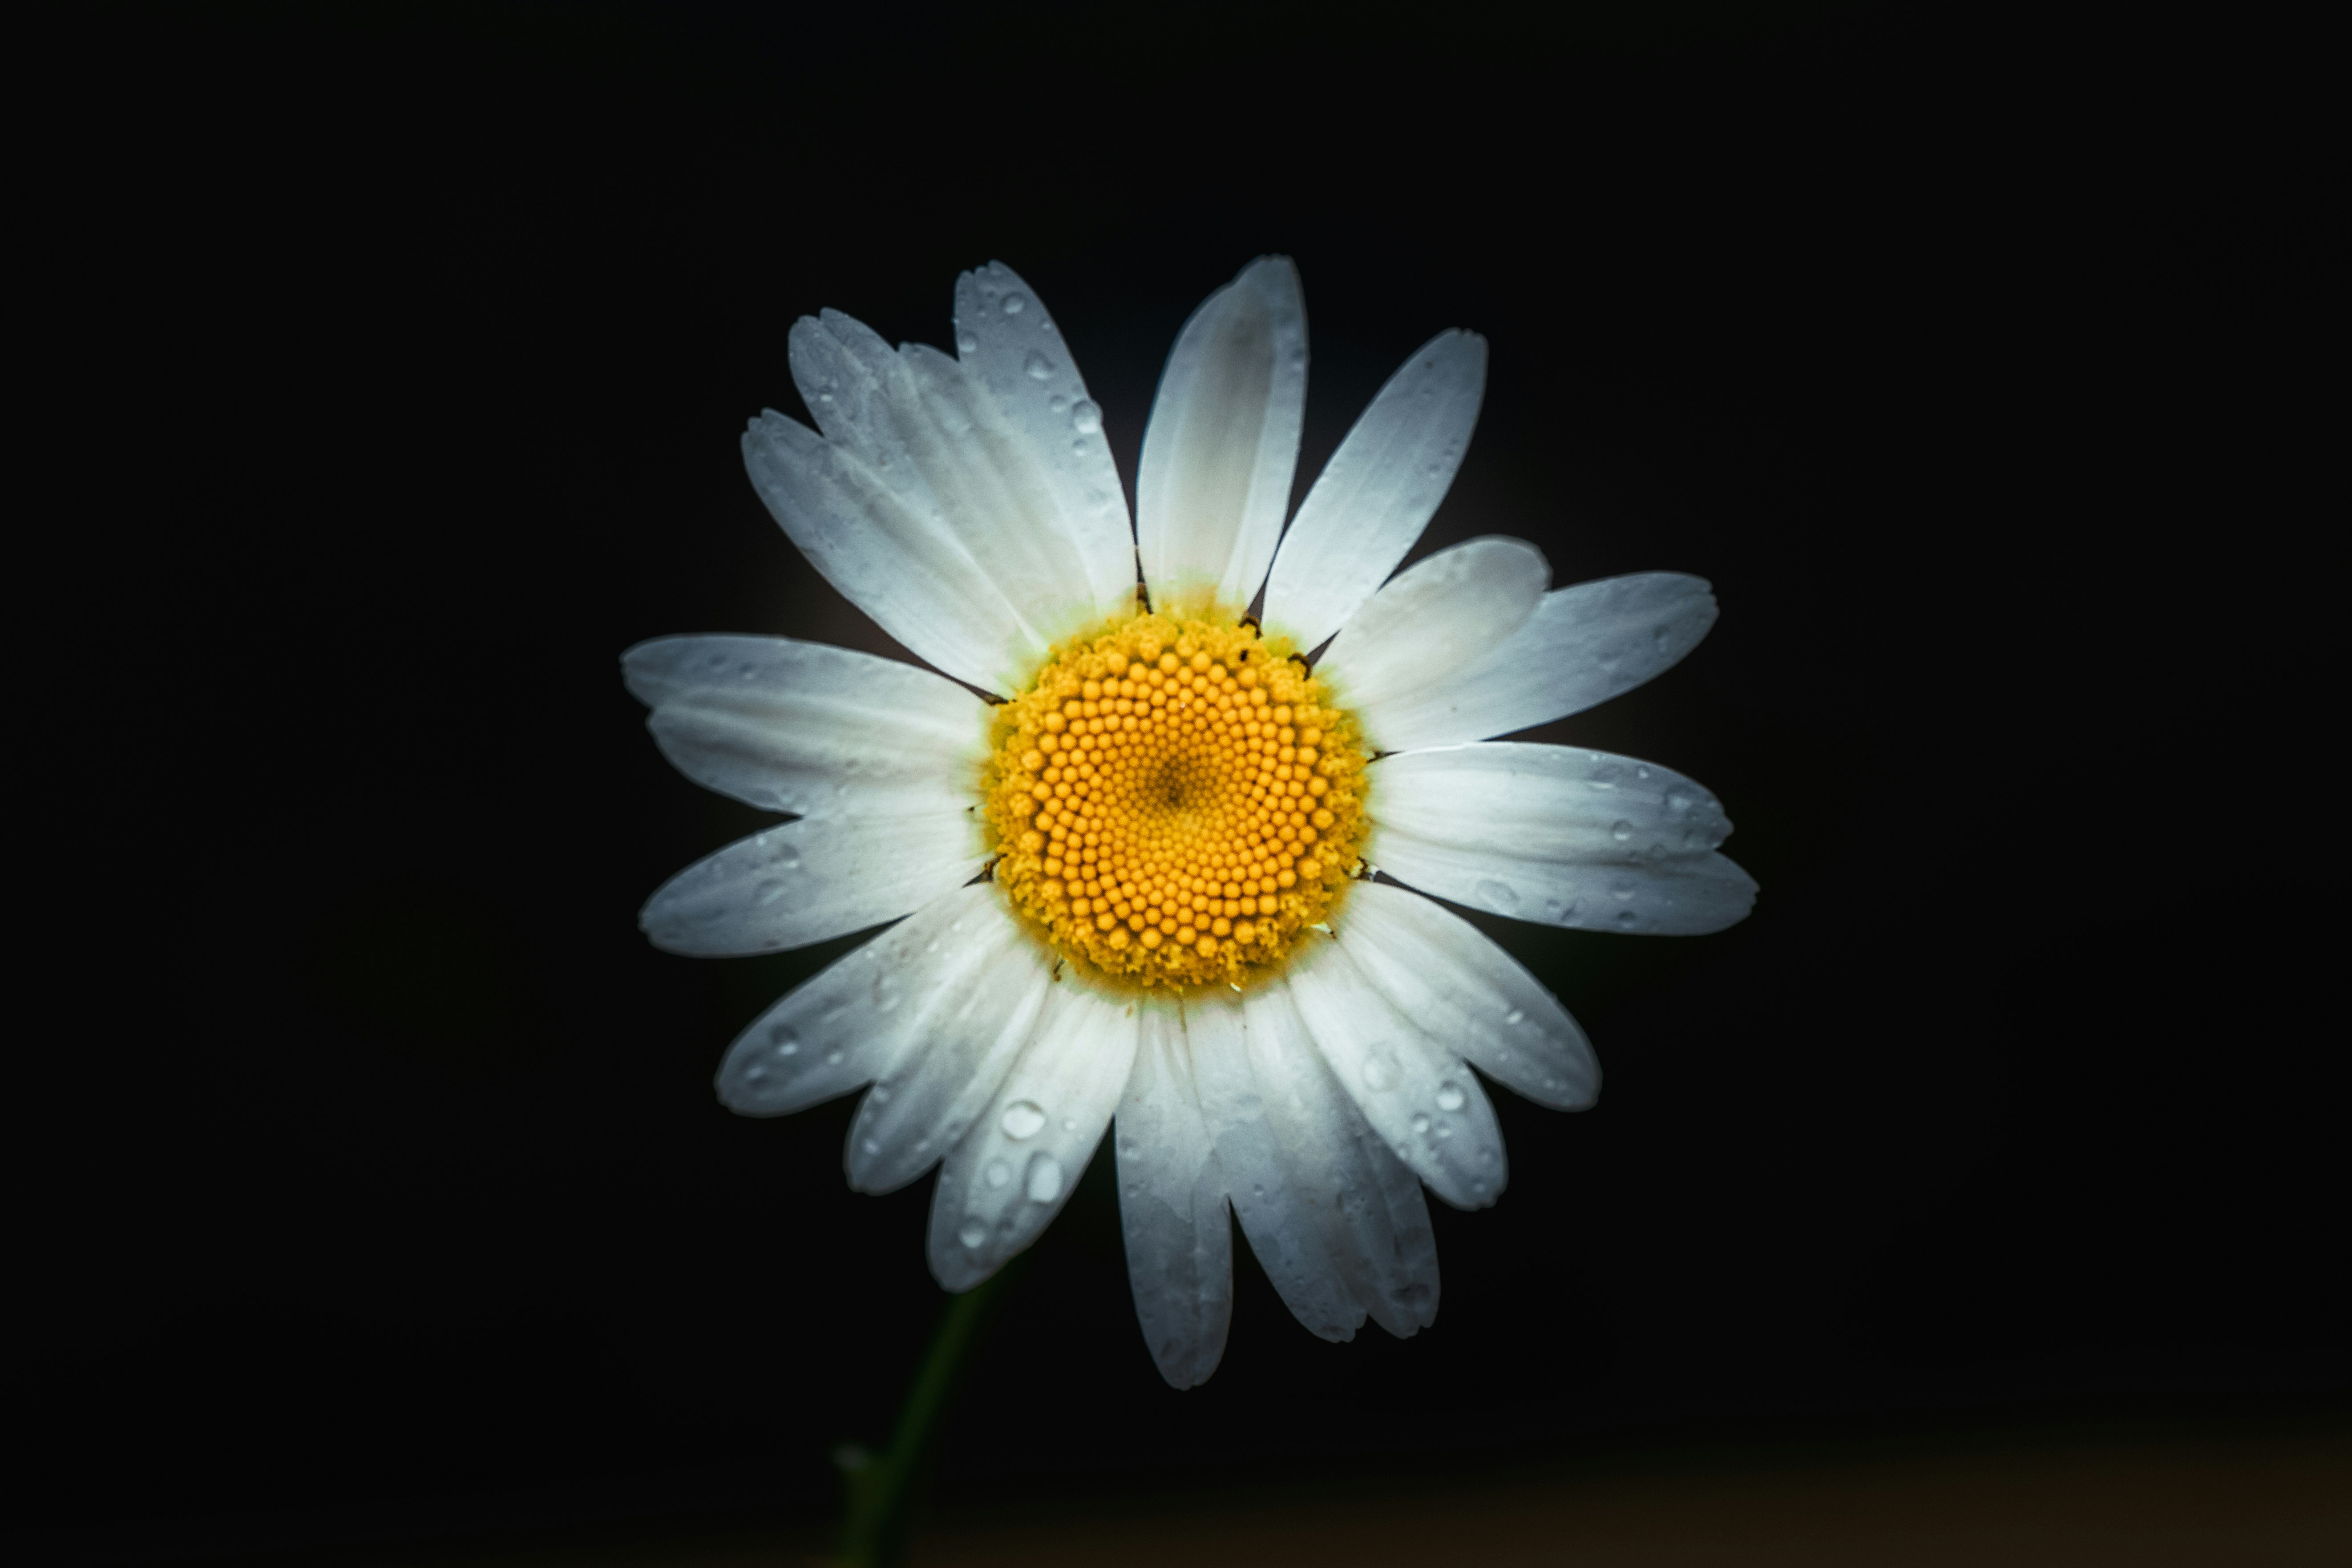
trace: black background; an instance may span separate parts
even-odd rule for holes
[[[1129,483],[1163,353],[1193,304],[1261,252],[1298,259],[1314,353],[1299,495],[1386,374],[1439,329],[1486,333],[1493,366],[1477,439],[1421,552],[1487,531],[1537,541],[1561,584],[1648,568],[1706,575],[1724,607],[1708,642],[1655,684],[1537,734],[1664,761],[1718,793],[1763,896],[1748,923],[1710,939],[1629,940],[1480,920],[1587,1024],[1608,1074],[1599,1108],[1564,1118],[1498,1093],[1513,1180],[1491,1212],[1435,1211],[1445,1296],[1433,1331],[1329,1347],[1293,1324],[1242,1247],[1230,1349],[1203,1389],[1165,1389],[1134,1325],[1108,1172],[1094,1169],[1009,1299],[944,1438],[950,1491],[1534,1451],[1580,1436],[2108,1398],[2192,1413],[2258,1398],[2339,1405],[2348,1369],[2335,1107],[2320,1077],[2343,1032],[2288,999],[2326,949],[2297,900],[2322,887],[2327,800],[2248,706],[2317,649],[2320,626],[2285,605],[2307,560],[2261,531],[2295,510],[2273,460],[2310,427],[2250,366],[2315,263],[2275,159],[2305,111],[2240,39],[1930,8],[1587,8],[1530,26],[1451,8],[878,11],[494,6],[83,9],[20,62],[29,121],[25,338],[61,349],[29,425],[64,483],[20,523],[21,702],[49,796],[26,815],[20,905],[48,911],[27,972],[12,1110],[11,1515],[58,1555],[91,1557],[658,1510],[825,1513],[833,1441],[882,1436],[940,1300],[921,1258],[929,1183],[879,1200],[846,1192],[837,1157],[853,1100],[772,1122],[730,1117],[709,1089],[720,1048],[769,1000],[853,944],[721,963],[652,952],[634,912],[667,875],[761,820],[668,770],[616,677],[621,648],[667,632],[783,633],[896,652],[805,566],[744,481],[735,437],[762,405],[800,413],[783,349],[793,319],[832,305],[898,339],[947,343],[954,273],[1001,258],[1036,287],[1073,345]]]

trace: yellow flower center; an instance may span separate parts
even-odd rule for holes
[[[1055,949],[1109,978],[1149,986],[1244,985],[1280,964],[1304,931],[1323,921],[1360,865],[1364,754],[1352,717],[1324,703],[1321,684],[1251,625],[1144,613],[1060,646],[1027,689],[995,710],[994,753],[986,778],[987,814],[999,858],[993,875],[1014,908]]]

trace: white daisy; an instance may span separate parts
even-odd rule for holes
[[[1278,1292],[1310,1331],[1346,1341],[1367,1316],[1401,1337],[1434,1320],[1439,1278],[1422,1184],[1461,1208],[1492,1204],[1506,1184],[1505,1150],[1478,1072],[1549,1108],[1592,1104],[1600,1073],[1580,1026],[1521,964],[1437,900],[1549,925],[1652,933],[1711,932],[1744,916],[1756,887],[1717,847],[1731,829],[1712,795],[1668,768],[1585,750],[1486,741],[1593,706],[1665,670],[1699,641],[1717,615],[1705,581],[1654,572],[1551,590],[1543,555],[1520,540],[1477,538],[1391,575],[1452,483],[1484,395],[1485,341],[1457,331],[1433,338],[1380,391],[1284,530],[1301,427],[1307,354],[1304,305],[1293,264],[1267,257],[1203,302],[1180,332],[1142,446],[1133,530],[1097,408],[1036,294],[1000,264],[958,279],[955,355],[883,341],[838,312],[795,324],[790,368],[823,435],[771,410],[743,437],[751,479],[786,532],[835,586],[936,670],[791,638],[663,637],[628,650],[625,673],[666,756],[704,786],[798,818],[727,847],[662,886],[641,916],[656,946],[697,956],[770,952],[898,921],[775,1004],[733,1043],[717,1077],[720,1099],[739,1113],[782,1115],[866,1087],[845,1153],[853,1187],[887,1193],[939,1166],[928,1258],[943,1287],[970,1289],[1033,1241],[1058,1211],[1111,1122],[1132,1289],[1150,1352],[1171,1385],[1202,1382],[1221,1358],[1231,1306],[1229,1205]]]

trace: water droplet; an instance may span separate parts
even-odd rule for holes
[[[838,1067],[845,1058],[845,1048],[838,1046],[828,1051],[824,1058],[824,1064],[829,1067]]]
[[[776,1056],[787,1058],[797,1054],[800,1048],[800,1042],[785,1025],[778,1024],[770,1026],[769,1038]]]
[[[892,1092],[888,1086],[884,1084],[877,1084],[871,1091],[870,1097],[873,1103],[878,1106],[887,1103]]]
[[[1001,1158],[991,1161],[985,1168],[982,1178],[991,1189],[1002,1189],[1011,1181],[1013,1173],[1009,1163]]]
[[[1412,1130],[1417,1134],[1426,1134],[1432,1125],[1430,1118],[1424,1113],[1417,1113],[1412,1118],[1411,1124]]]
[[[1611,833],[1613,839],[1621,843],[1628,841],[1632,837],[1633,830],[1630,822],[1622,819],[1612,825]]]
[[[1450,1112],[1460,1110],[1466,1102],[1466,1095],[1458,1084],[1448,1081],[1441,1084],[1436,1093],[1435,1100],[1440,1110]]]
[[[1059,1160],[1042,1151],[1033,1155],[1027,1169],[1024,1190],[1030,1201],[1042,1204],[1053,1202],[1061,1194],[1064,1184],[1064,1173]]]
[[[977,336],[968,331],[958,334],[957,343],[960,353],[968,355],[977,352],[979,345]]]
[[[1360,1075],[1367,1088],[1374,1091],[1381,1091],[1391,1087],[1396,1080],[1397,1065],[1393,1058],[1385,1054],[1376,1053],[1367,1057],[1361,1064]]]
[[[1033,379],[1042,382],[1050,378],[1056,367],[1052,360],[1039,352],[1032,351],[1027,354],[1024,363],[1024,373]]]
[[[1622,929],[1632,930],[1638,922],[1638,916],[1634,910],[1629,909],[1618,911],[1614,918],[1614,923]]]
[[[1118,1146],[1119,1153],[1124,1157],[1131,1159],[1139,1156],[1141,1151],[1139,1142],[1132,1138],[1120,1140]]]
[[[1089,399],[1079,399],[1071,405],[1071,421],[1074,428],[1083,435],[1089,435],[1099,432],[1101,428],[1101,412],[1098,405]]]
[[[977,1249],[986,1238],[986,1226],[982,1221],[975,1217],[966,1219],[959,1229],[958,1238],[967,1249]]]
[[[1001,1115],[1000,1125],[1006,1136],[1015,1141],[1022,1141],[1033,1136],[1045,1126],[1047,1119],[1041,1108],[1032,1101],[1023,1100],[1011,1103]]]
[[[1635,896],[1638,889],[1638,881],[1632,876],[1622,876],[1612,879],[1609,890],[1615,897],[1621,900],[1629,900]]]
[[[1526,1015],[1521,1009],[1512,1008],[1507,1013],[1503,1021],[1507,1026],[1517,1026],[1525,1021]]]
[[[878,1139],[869,1136],[863,1140],[863,1148],[865,1152],[869,1155],[877,1155],[881,1151],[881,1145]]]
[[[755,1084],[763,1080],[768,1075],[767,1067],[761,1065],[753,1065],[746,1072],[744,1076],[747,1082]]]
[[[1025,309],[1026,303],[1025,298],[1020,292],[1014,291],[1006,293],[1000,307],[1003,314],[1007,316],[1018,315]]]
[[[1520,903],[1520,897],[1517,891],[1507,883],[1496,879],[1484,879],[1477,883],[1474,890],[1475,897],[1486,907],[1496,912],[1507,914],[1517,910]]]

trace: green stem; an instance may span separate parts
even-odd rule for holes
[[[871,1458],[847,1447],[835,1453],[844,1471],[846,1497],[841,1551],[836,1560],[841,1568],[897,1568],[906,1561],[917,1506],[928,1479],[939,1422],[991,1305],[1026,1260],[1019,1256],[974,1289],[949,1299],[900,1414],[887,1452]]]

